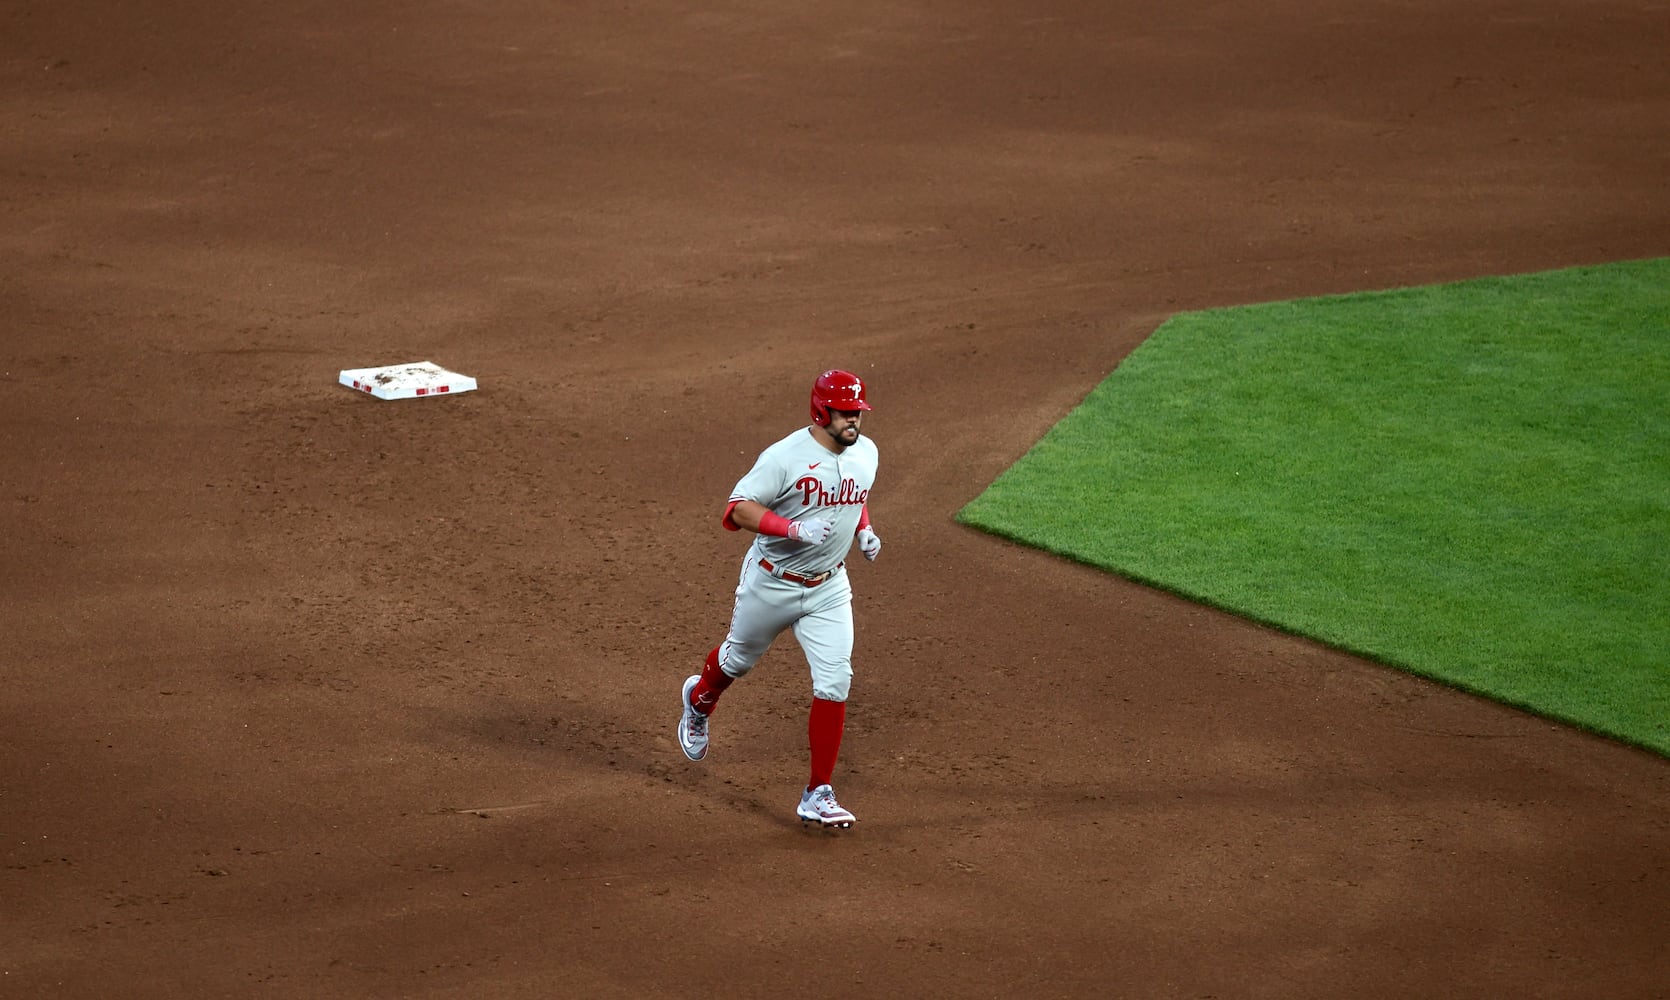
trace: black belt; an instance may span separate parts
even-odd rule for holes
[[[844,561],[832,569],[816,576],[807,577],[784,570],[780,570],[767,560],[762,558],[759,563],[767,572],[781,579],[808,587],[815,587],[830,578],[833,574],[844,566]]]

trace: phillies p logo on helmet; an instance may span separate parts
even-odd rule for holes
[[[810,408],[812,418],[820,426],[827,426],[830,420],[829,410],[866,411],[873,409],[866,401],[866,389],[861,379],[851,372],[836,369],[823,372],[816,380],[812,389]]]

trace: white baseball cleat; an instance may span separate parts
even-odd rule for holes
[[[824,784],[804,792],[796,813],[804,823],[817,823],[825,827],[850,828],[857,818],[837,802],[831,785]]]
[[[700,680],[700,675],[692,675],[684,682],[681,699],[683,708],[682,716],[677,728],[678,739],[683,753],[692,761],[700,761],[705,757],[708,747],[708,717],[694,708],[690,700],[691,692]]]

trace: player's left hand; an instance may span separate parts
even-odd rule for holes
[[[861,552],[868,561],[875,561],[882,547],[882,543],[879,537],[873,529],[868,526],[859,530],[857,534],[857,540]]]

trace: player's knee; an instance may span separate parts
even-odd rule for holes
[[[848,699],[852,678],[852,673],[849,666],[847,669],[829,677],[815,679],[813,686],[813,694],[815,698],[836,702],[844,702]]]
[[[758,657],[752,658],[745,657],[737,648],[727,643],[722,645],[711,658],[716,661],[718,668],[726,675],[734,679],[740,678],[748,673],[758,661]]]

